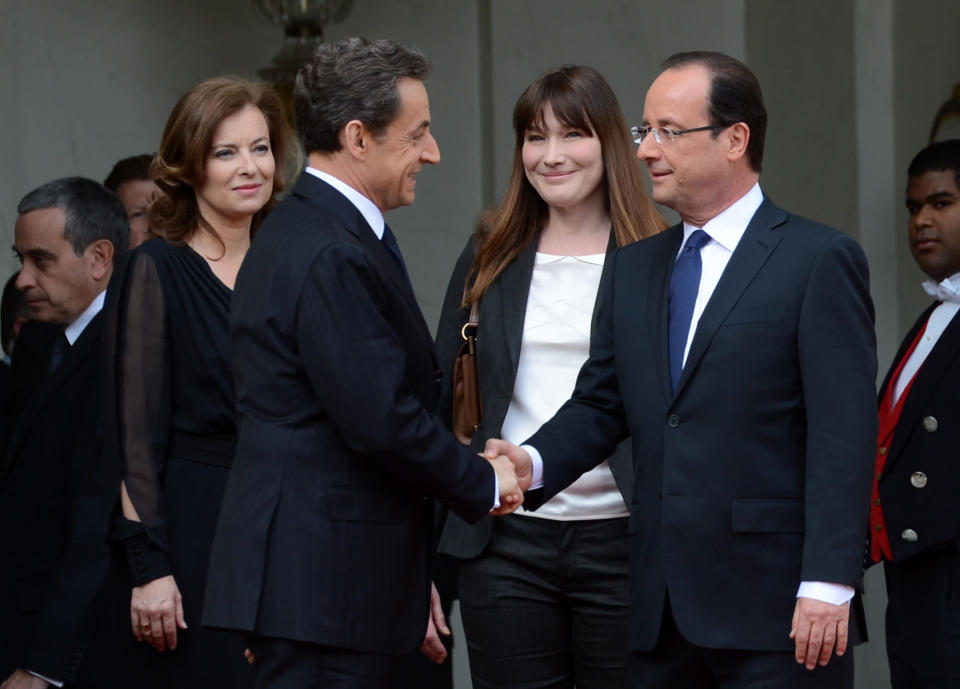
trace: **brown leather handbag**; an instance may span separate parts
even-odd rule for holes
[[[464,341],[455,358],[452,375],[452,425],[455,436],[462,444],[469,445],[482,419],[482,410],[478,382],[476,358],[476,341],[479,311],[478,303],[474,302],[471,308],[469,319],[461,329],[461,335]]]

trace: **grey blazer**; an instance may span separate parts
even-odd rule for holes
[[[477,346],[477,364],[483,419],[472,440],[471,449],[481,453],[487,439],[501,436],[503,422],[511,400],[517,373],[527,301],[538,241],[537,236],[488,288],[480,304]],[[465,279],[475,256],[475,240],[472,236],[457,261],[446,292],[437,332],[437,349],[439,362],[443,372],[439,415],[450,425],[452,413],[452,370],[455,357],[462,342],[461,329],[469,316],[469,308],[461,308]],[[472,525],[449,511],[443,520],[438,547],[439,552],[464,559],[478,556],[487,547],[494,519],[488,515]],[[633,472],[630,439],[619,445],[608,461],[618,487],[627,505],[631,503]],[[607,251],[607,264],[616,246],[612,232]]]

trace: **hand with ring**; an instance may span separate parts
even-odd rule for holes
[[[181,595],[173,576],[169,575],[154,580],[132,589],[130,614],[133,634],[138,641],[146,641],[158,651],[177,648],[178,630],[185,630],[187,626],[185,621]]]

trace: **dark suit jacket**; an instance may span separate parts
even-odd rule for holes
[[[488,464],[458,443],[433,413],[439,392],[432,339],[399,265],[346,197],[308,173],[261,227],[238,275],[231,320],[237,390],[239,439],[211,555],[204,623],[360,651],[398,653],[416,650],[425,633],[429,594],[428,559],[432,510],[426,496],[438,497],[467,519],[477,520],[490,509],[494,496],[494,473]]]
[[[0,458],[4,455],[9,439],[15,429],[17,420],[25,405],[27,400],[47,378],[52,346],[55,339],[63,336],[63,326],[33,321],[28,321],[32,324],[28,330],[27,339],[19,349],[14,348],[4,401],[2,426],[0,424]]]
[[[879,483],[880,498],[894,561],[899,562],[918,553],[953,545],[960,548],[960,511],[956,508],[960,489],[960,464],[956,461],[960,442],[960,319],[955,317],[947,327],[919,370],[904,402]],[[915,337],[937,304],[933,304],[923,312],[902,343],[879,392],[882,400],[893,373]],[[918,471],[926,477],[926,483],[918,487],[910,479]],[[917,534],[917,541],[907,541],[901,535],[908,528]]]
[[[480,305],[478,336],[476,353],[483,417],[470,445],[473,452],[482,452],[487,438],[501,437],[503,424],[512,396],[517,373],[528,297],[538,243],[536,237],[489,287]],[[457,262],[445,296],[437,334],[438,357],[444,370],[440,414],[449,425],[452,421],[452,371],[454,360],[462,342],[461,329],[469,319],[470,308],[461,308],[465,279],[475,256],[475,241],[471,237]],[[447,514],[438,546],[440,552],[462,558],[471,558],[481,554],[489,541],[494,517],[487,516],[471,526],[455,514]],[[624,500],[629,506],[633,484],[633,472],[630,441],[620,444],[609,459],[609,464]],[[615,243],[611,240],[606,261],[612,256]]]
[[[667,592],[677,627],[691,643],[710,648],[787,651],[794,647],[787,635],[800,581],[823,581],[859,587],[877,420],[874,401],[875,341],[866,260],[858,244],[842,233],[788,214],[765,199],[735,250],[699,322],[676,394],[670,391],[667,335],[668,283],[682,238],[682,225],[617,251],[606,274],[589,360],[581,371],[574,397],[528,442],[543,453],[546,498],[561,490],[628,434],[633,437],[636,480],[631,515],[632,649],[649,650],[655,646]],[[853,639],[862,620],[856,614],[851,621]]]
[[[106,515],[100,491],[100,445],[101,315],[97,315],[64,355],[62,361],[26,403],[0,468],[0,563],[0,621],[0,673],[4,678],[19,666],[59,680],[72,681],[78,669],[89,624],[91,608],[105,575],[107,562]],[[18,347],[32,347],[34,322],[24,325]]]

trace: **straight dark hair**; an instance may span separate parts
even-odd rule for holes
[[[527,179],[522,160],[522,149],[527,129],[544,128],[544,109],[549,105],[557,118],[564,126],[581,130],[599,138],[603,157],[605,197],[617,245],[622,246],[659,232],[666,225],[648,196],[641,166],[628,132],[628,127],[615,95],[606,80],[592,67],[564,65],[541,76],[524,91],[514,107],[515,152],[511,176],[505,196],[497,206],[481,215],[476,228],[477,255],[470,270],[471,287],[465,297],[465,306],[478,301],[497,276],[532,242],[547,220],[550,209]]]

